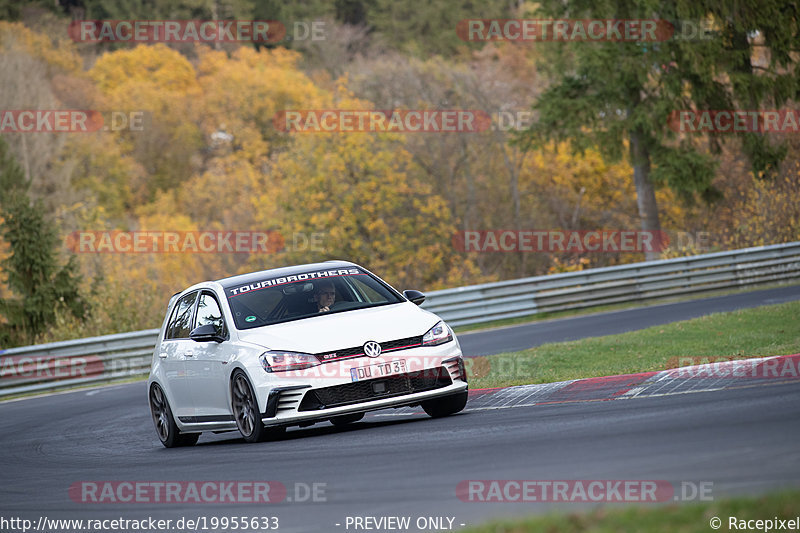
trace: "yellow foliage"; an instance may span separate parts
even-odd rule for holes
[[[545,229],[588,230],[604,229],[613,230],[639,230],[641,225],[638,213],[636,192],[630,165],[626,161],[610,164],[605,162],[599,152],[590,149],[581,154],[573,154],[567,146],[563,144],[534,151],[528,159],[520,179],[520,187],[526,195],[536,197],[538,208],[546,214],[542,217],[551,225]],[[551,272],[561,272],[603,265],[643,261],[643,253],[612,256],[608,254],[590,254],[585,261],[569,253],[562,258],[552,256]],[[670,189],[663,188],[655,191],[662,227],[667,233],[682,229],[684,211]]]
[[[456,228],[444,198],[433,193],[430,186],[417,177],[420,173],[398,135],[363,133],[317,133],[297,135],[293,138],[292,149],[280,154],[275,161],[275,172],[278,177],[276,191],[280,200],[280,223],[285,235],[324,233],[323,250],[290,250],[286,255],[286,262],[324,260],[338,258],[359,262],[402,288],[429,288],[458,285],[466,274],[475,273],[471,263],[455,256],[449,241]],[[370,104],[353,98],[340,86],[337,96],[337,106],[343,109],[368,108]],[[258,202],[269,203],[273,193],[263,193]],[[256,216],[265,225],[273,221]]]
[[[51,68],[55,67],[66,73],[75,74],[81,72],[82,61],[75,48],[74,44],[66,36],[55,41],[52,37],[35,32],[27,28],[21,23],[0,21],[0,51],[12,50],[14,45],[21,47],[25,52],[44,61]]]
[[[196,107],[196,116],[200,117],[202,130],[207,137],[219,130],[233,136],[233,144],[254,162],[265,156],[271,148],[270,144],[278,140],[273,124],[277,112],[287,109],[315,108],[323,105],[322,92],[297,68],[298,54],[281,48],[257,51],[251,48],[239,48],[229,56],[225,53],[199,46],[198,83],[204,92]]]
[[[184,96],[191,96],[197,89],[194,69],[189,61],[177,51],[159,43],[151,46],[141,45],[129,50],[121,50],[105,54],[99,58],[90,71],[90,75],[100,90],[107,94],[112,95],[140,87],[156,87],[164,91],[180,93]]]
[[[725,167],[726,172],[721,172],[715,183],[725,194],[723,200],[708,208],[703,208],[698,218],[698,225],[710,233],[713,246],[720,249],[731,249],[796,241],[800,240],[800,163],[791,151],[782,172],[773,179],[756,178],[746,167],[744,162],[734,161]]]

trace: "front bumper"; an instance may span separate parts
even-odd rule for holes
[[[375,359],[364,357],[327,363],[294,373],[284,373],[277,384],[274,378],[257,386],[261,405],[262,421],[266,426],[281,426],[302,425],[314,421],[320,421],[343,415],[366,412],[379,409],[417,405],[426,400],[459,393],[468,390],[467,379],[458,342],[435,347],[422,347],[393,353]],[[371,376],[367,379],[355,379],[354,375],[360,367],[362,376],[364,367],[387,363],[394,365],[394,361],[403,361],[405,371],[385,376]]]
[[[396,408],[417,405],[424,401],[467,391],[468,387],[467,383],[461,382],[456,382],[448,386],[434,390],[375,400],[362,402],[345,406],[329,408],[321,410],[294,413],[289,415],[283,414],[279,417],[269,417],[266,413],[262,415],[262,423],[266,426],[282,426],[303,425],[309,422],[323,421],[335,417],[350,414],[360,413],[389,408]]]

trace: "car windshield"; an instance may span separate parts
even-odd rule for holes
[[[368,273],[358,268],[349,267],[335,270],[315,270],[283,277],[266,277],[258,281],[225,289],[237,329],[248,329],[316,316],[397,303],[404,301],[396,292]]]

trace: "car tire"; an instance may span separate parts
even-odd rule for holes
[[[263,442],[280,430],[270,431],[263,425],[255,394],[245,373],[237,369],[233,374],[231,380],[231,392],[232,410],[239,432],[247,443]]]
[[[434,418],[442,417],[454,414],[464,409],[467,402],[468,394],[467,390],[459,393],[443,397],[421,402],[422,409],[430,416]]]
[[[359,421],[364,418],[364,413],[355,413],[357,414],[344,415],[335,417],[330,419],[330,422],[335,426],[342,426]]]
[[[160,386],[154,383],[150,389],[149,396],[151,413],[159,439],[165,447],[170,448],[184,446],[190,446],[195,445],[201,433],[180,433],[175,421],[165,394]]]

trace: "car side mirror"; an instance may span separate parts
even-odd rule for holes
[[[406,290],[402,293],[407,299],[417,305],[421,305],[425,300],[425,296],[422,292],[414,290]]]
[[[220,343],[225,340],[222,336],[217,333],[216,327],[212,324],[206,324],[197,327],[190,332],[190,337],[193,341],[200,342],[215,342]]]

